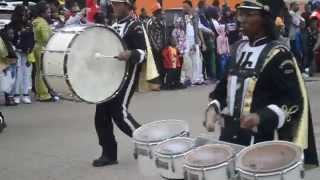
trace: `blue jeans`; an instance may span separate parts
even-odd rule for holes
[[[16,96],[25,95],[29,95],[29,89],[30,89],[32,85],[31,84],[32,80],[31,79],[32,65],[27,66],[27,54],[19,52],[17,52],[17,57],[18,57],[17,61],[16,70],[16,80],[13,89],[12,93]]]
[[[228,54],[223,54],[219,56],[219,61],[218,65],[219,63],[218,79],[221,80],[223,78],[228,66],[228,64],[230,60],[230,55]]]

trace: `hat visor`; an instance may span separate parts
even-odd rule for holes
[[[253,6],[240,5],[240,6],[236,8],[238,9],[243,9],[256,10],[265,10],[261,7]]]

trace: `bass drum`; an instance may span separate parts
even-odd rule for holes
[[[74,27],[66,27],[56,32],[50,39],[42,55],[42,70],[44,79],[49,88],[53,89],[60,96],[65,99],[75,101],[80,101],[90,103],[100,103],[106,101],[116,95],[118,91],[122,86],[126,70],[126,63],[113,58],[125,49],[124,44],[116,32],[107,27],[101,26],[78,26]]]

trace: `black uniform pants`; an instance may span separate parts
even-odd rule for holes
[[[134,92],[135,87],[132,87],[134,83],[127,82],[124,86],[116,97],[106,102],[96,105],[95,122],[95,126],[99,141],[99,143],[102,147],[103,151],[103,154],[112,160],[117,160],[117,143],[114,134],[113,127],[115,123],[124,133],[130,137],[132,137],[134,130],[141,126],[136,122],[132,116],[128,111],[128,106],[131,98]]]

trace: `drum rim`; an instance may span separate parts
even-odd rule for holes
[[[245,148],[243,149],[237,154],[236,159],[236,169],[241,170],[241,172],[242,172],[249,175],[252,174],[258,174],[261,176],[267,176],[270,174],[277,174],[289,169],[293,166],[297,166],[304,160],[304,156],[303,152],[300,147],[291,142],[286,141],[282,141],[276,140],[278,141],[269,141],[261,142]],[[294,160],[290,163],[282,167],[270,169],[271,170],[263,170],[255,171],[245,166],[243,166],[242,160],[244,155],[245,155],[256,147],[262,147],[265,145],[270,145],[271,143],[274,144],[279,144],[281,145],[286,144],[295,149],[293,150],[298,150],[297,153],[297,155]],[[301,155],[298,154],[300,153]]]
[[[165,158],[178,157],[186,155],[189,151],[193,149],[194,145],[194,140],[193,138],[183,137],[177,137],[169,139],[168,139],[158,144],[155,150],[155,155],[157,155],[159,157]],[[179,153],[168,154],[159,152],[160,146],[163,144],[167,143],[171,141],[175,141],[173,140],[186,140],[192,142],[192,144],[191,148]]]
[[[135,144],[151,146],[149,145],[156,145],[160,143],[161,142],[174,138],[181,137],[181,135],[186,134],[184,133],[189,133],[190,129],[188,124],[185,121],[181,120],[171,119],[166,120],[154,121],[143,125],[137,129],[133,132],[133,136],[132,138]],[[139,140],[135,137],[137,133],[143,130],[143,128],[147,127],[147,125],[155,124],[165,122],[166,122],[169,121],[181,122],[185,124],[185,130],[179,134],[169,138],[165,138],[160,140],[154,141],[147,141]]]
[[[234,150],[230,145],[222,144],[208,144],[201,146],[191,150],[185,157],[185,165],[186,167],[190,167],[192,169],[216,169],[229,164],[229,162],[233,160],[236,156]],[[214,146],[219,147],[223,146],[226,147],[227,151],[231,152],[230,153],[230,155],[222,162],[217,164],[205,165],[201,166],[201,165],[190,164],[187,160],[187,157],[194,151],[196,151],[207,146]]]
[[[128,69],[128,65],[126,62],[125,68],[125,72],[123,76],[122,81],[117,89],[112,95],[108,97],[103,100],[96,102],[89,101],[82,98],[77,94],[75,90],[72,86],[71,83],[68,78],[67,61],[68,63],[68,55],[66,52],[64,55],[63,65],[63,69],[65,78],[64,79],[69,89],[73,94],[73,95],[81,101],[90,104],[97,104],[109,101],[114,98],[123,87],[128,76],[127,73]],[[111,31],[120,41],[121,45],[122,45],[124,50],[128,50],[127,46],[124,42],[124,41],[118,33],[112,28],[108,26],[98,25],[99,24],[96,24],[92,25],[80,26],[78,27],[83,27],[83,30],[93,28],[99,27],[107,29]],[[75,40],[83,31],[79,31],[79,33],[74,36],[70,42],[69,41],[68,47],[72,46]],[[44,62],[43,64],[44,59],[43,58],[45,51],[42,51],[40,60],[41,62],[41,69],[43,73],[44,71]],[[48,82],[45,74],[42,74],[43,79],[46,86],[50,88],[52,88],[51,87]],[[51,40],[54,35],[58,32],[67,33],[61,29],[59,30],[58,30],[53,33],[52,34],[48,40],[48,42]],[[62,97],[63,99],[70,100],[70,99]],[[48,45],[46,44],[45,48]],[[72,100],[75,101],[77,100]]]
[[[282,170],[271,172],[263,173],[259,173],[251,172],[244,170],[240,168],[236,168],[236,170],[240,172],[240,177],[241,175],[241,173],[249,176],[256,177],[262,177],[278,175],[282,175],[294,170],[295,169],[301,165],[302,166],[303,166],[303,162],[298,162],[289,167]],[[303,167],[301,168],[302,172],[304,170]]]

